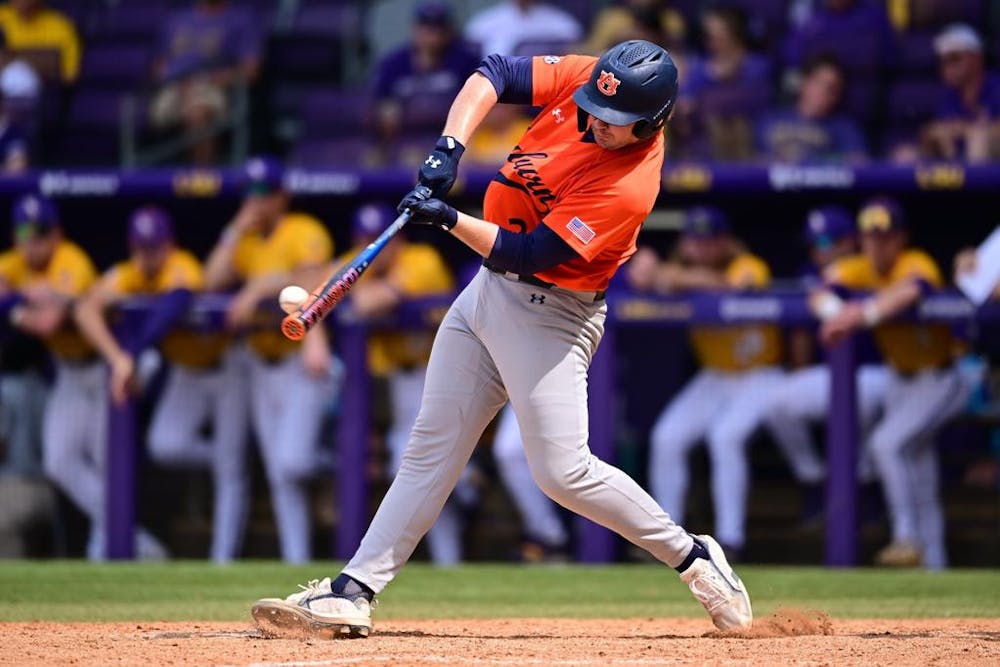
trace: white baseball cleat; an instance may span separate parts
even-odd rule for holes
[[[721,630],[748,629],[752,626],[753,616],[750,600],[745,586],[729,564],[721,547],[710,535],[693,536],[706,547],[710,556],[710,560],[699,558],[679,576],[689,587],[693,595],[704,607],[711,617],[715,626]]]
[[[251,613],[257,625],[264,634],[275,637],[319,637],[327,639],[350,638],[366,638],[372,629],[372,603],[360,596],[355,599],[334,595],[331,589],[331,579],[325,578],[321,580],[311,580],[305,586],[299,585],[302,590],[283,599],[267,598],[259,600],[253,605]]]

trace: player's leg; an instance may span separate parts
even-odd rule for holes
[[[261,442],[270,487],[283,560],[290,563],[304,563],[311,559],[311,530],[308,488],[308,480],[316,474],[317,452],[320,428],[329,403],[335,396],[336,388],[331,377],[314,377],[306,371],[298,353],[272,366],[258,367],[253,383],[262,382],[267,388],[265,402],[274,412],[267,442]],[[257,405],[255,409],[264,409],[264,405]]]
[[[221,370],[214,374],[212,403],[214,424],[214,436],[212,446],[212,470],[214,490],[213,517],[213,534],[210,552],[213,562],[224,563],[237,558],[241,550],[249,501],[250,480],[246,461],[250,422],[249,361],[244,347],[234,345],[226,352]]]
[[[796,480],[803,484],[817,484],[825,478],[825,467],[818,453],[811,431],[811,422],[821,419],[828,411],[830,400],[830,376],[827,366],[817,365],[795,371],[786,375],[776,387],[771,397],[766,403],[763,419],[777,446],[789,464]]]
[[[752,619],[749,598],[717,543],[709,536],[693,537],[675,523],[630,476],[592,455],[588,445],[587,371],[604,329],[605,307],[582,301],[579,297],[555,290],[545,293],[545,299],[531,298],[535,288],[491,274],[487,285],[490,308],[483,310],[482,337],[501,374],[517,416],[529,465],[540,488],[556,502],[614,531],[677,570],[719,627],[746,627]]]
[[[430,528],[458,480],[483,431],[507,398],[494,364],[477,335],[482,330],[475,318],[482,272],[454,303],[438,330],[430,358],[421,409],[397,474],[354,556],[334,583],[327,578],[284,600],[268,599],[257,602],[252,613],[260,626],[270,632],[310,632],[328,636],[367,636],[371,627],[370,600],[388,584],[412,554],[419,541]],[[344,471],[344,474],[359,474],[363,471]]]
[[[201,435],[200,430],[208,418],[212,405],[212,379],[208,373],[195,371],[178,365],[172,365],[166,382],[154,412],[149,430],[148,440],[150,457],[160,465],[192,467],[208,467],[212,454],[210,441]]]
[[[566,528],[560,519],[553,503],[538,487],[531,475],[515,413],[512,406],[508,404],[501,413],[493,444],[493,454],[500,477],[521,517],[524,532],[528,538],[549,549],[564,549],[569,538]]]
[[[711,470],[711,490],[715,509],[716,537],[720,543],[738,553],[744,547],[746,508],[750,482],[747,442],[761,423],[766,399],[781,382],[783,374],[778,369],[764,368],[746,372],[728,379],[732,398],[724,410],[717,417],[710,428],[707,438]]]
[[[91,537],[88,547],[88,558],[101,559],[105,557],[102,537],[104,510],[104,478],[92,459],[92,435],[87,427],[95,418],[88,398],[87,367],[72,367],[61,362],[57,366],[56,379],[46,406],[43,422],[43,466],[47,475],[91,521]],[[103,368],[98,364],[93,365],[98,371],[103,373]]]
[[[952,416],[966,394],[963,384],[955,371],[925,371],[907,379],[894,374],[891,378],[883,418],[874,429],[869,440],[871,452],[882,483],[892,525],[892,544],[877,555],[877,562],[889,565],[912,565],[921,562],[925,556],[923,552],[918,507],[929,502],[938,503],[936,487],[932,495],[917,486],[921,477],[927,477],[925,467],[922,475],[913,473],[914,460],[918,462],[918,468],[928,465],[923,450],[934,444],[931,435],[947,418]]]
[[[702,370],[666,406],[652,428],[650,439],[649,464],[649,485],[653,496],[661,507],[677,521],[683,521],[685,514],[685,504],[689,483],[688,453],[693,446],[705,436],[713,418],[729,399],[724,393],[724,382],[720,375],[712,371]]]

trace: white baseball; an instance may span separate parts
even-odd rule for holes
[[[300,286],[294,285],[283,287],[279,295],[279,304],[282,310],[287,313],[292,313],[299,309],[309,296],[307,290]]]

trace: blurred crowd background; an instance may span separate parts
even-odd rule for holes
[[[31,190],[8,199],[11,247],[0,259],[0,311],[5,315],[0,360],[0,554],[106,558],[103,478],[107,401],[136,401],[142,418],[139,555],[147,558],[278,556],[295,563],[329,554],[330,531],[342,510],[332,501],[337,475],[366,475],[376,502],[392,475],[418,404],[430,333],[383,331],[369,341],[375,403],[370,470],[337,470],[335,433],[343,375],[334,334],[291,347],[276,335],[274,297],[285,283],[311,284],[391,222],[395,201],[358,192],[292,199],[285,167],[376,173],[417,165],[435,142],[452,99],[484,54],[534,55],[595,54],[626,38],[650,39],[667,47],[681,68],[680,98],[667,131],[668,164],[756,166],[955,165],[952,174],[1000,160],[1000,3],[983,0],[453,0],[9,0],[0,6],[0,167],[7,176],[74,167],[234,167],[243,189],[240,199],[50,198]],[[751,327],[728,331],[641,330],[619,335],[618,461],[693,529],[718,531],[735,559],[775,562],[820,562],[823,519],[822,423],[830,397],[789,406],[780,399],[824,384],[822,330]],[[901,338],[866,344],[861,387],[863,556],[886,565],[1000,565],[999,327],[994,323],[953,331],[905,329],[924,351],[897,354]],[[813,293],[831,279],[827,268],[860,252],[918,265],[920,284],[933,292],[976,263],[974,248],[998,223],[994,193],[962,193],[960,181],[954,191],[875,193],[865,185],[812,193],[665,193],[640,238],[641,249],[615,285],[626,295],[777,288]],[[466,559],[566,560],[574,551],[572,522],[533,487],[510,410],[491,429],[420,554],[444,566]],[[479,266],[459,244],[434,230],[407,230],[344,305],[359,317],[379,321],[411,299],[452,294]],[[490,171],[501,164],[537,110],[498,106],[471,140],[462,167]],[[942,372],[959,381],[948,405],[917,405],[889,388]],[[219,332],[180,324],[198,292],[230,292]],[[111,331],[119,305],[136,296],[151,297],[153,315],[128,341]],[[889,283],[858,279],[854,267],[835,281],[875,290]],[[454,199],[463,210],[477,211],[477,194],[458,187]],[[899,491],[904,476],[928,493]],[[643,558],[622,544],[621,559]]]

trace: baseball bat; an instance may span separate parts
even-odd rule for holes
[[[301,340],[311,328],[324,319],[329,313],[346,295],[396,233],[404,227],[411,217],[411,212],[408,207],[377,238],[323,283],[313,290],[311,297],[297,311],[286,316],[282,321],[281,330],[286,337],[292,340]],[[421,185],[417,191],[425,199],[430,197],[431,190]]]

